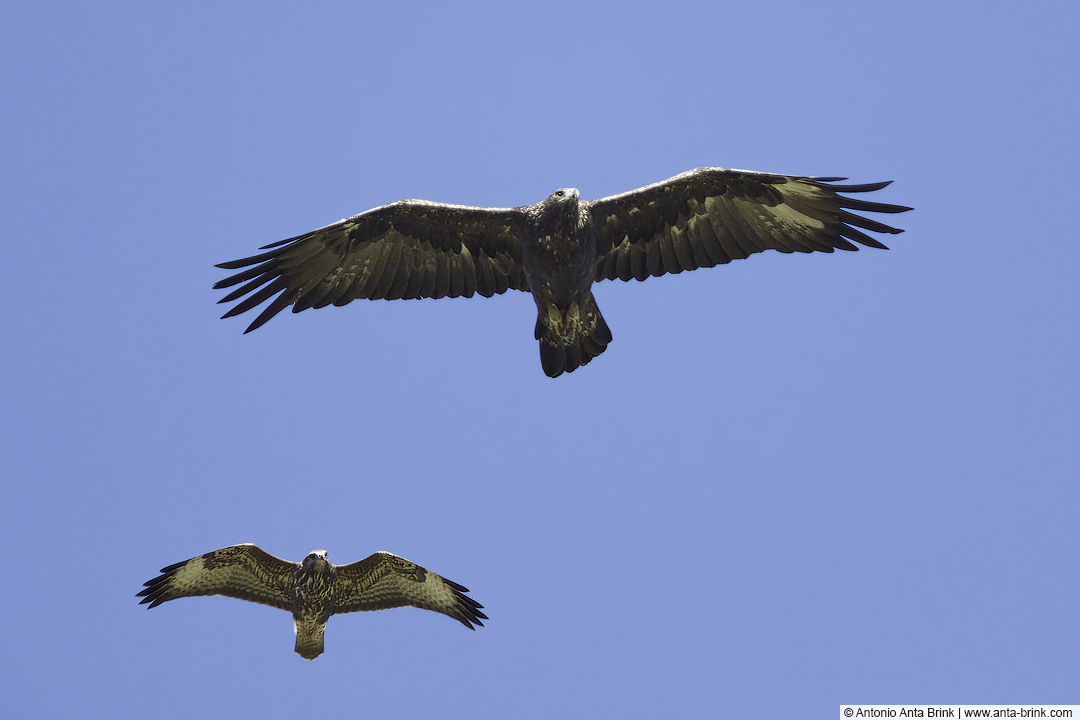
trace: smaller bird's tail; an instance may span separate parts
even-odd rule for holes
[[[320,624],[300,621],[296,621],[295,626],[296,633],[295,652],[305,659],[313,660],[324,652],[324,639],[325,623]]]
[[[604,351],[613,338],[590,290],[586,290],[574,297],[566,308],[560,309],[548,301],[539,313],[535,330],[535,337],[539,342],[541,360],[544,372],[551,377],[556,377],[565,372],[571,372],[589,362]]]

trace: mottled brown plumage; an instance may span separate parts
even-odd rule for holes
[[[222,595],[273,606],[293,612],[296,631],[295,651],[306,659],[313,659],[323,652],[323,639],[326,623],[332,614],[410,606],[436,611],[452,617],[471,629],[487,617],[481,611],[483,606],[464,594],[468,590],[405,559],[387,552],[378,552],[361,561],[341,566],[332,565],[323,550],[312,551],[301,563],[288,562],[269,554],[252,544],[241,544],[224,548],[163,568],[161,575],[145,583],[146,588],[137,594],[151,608],[175,598],[205,595]]]
[[[231,270],[246,268],[214,285],[220,289],[244,283],[219,302],[240,301],[222,317],[240,314],[271,300],[244,332],[251,332],[290,304],[293,311],[345,304],[355,299],[394,299],[489,296],[512,289],[531,292],[539,310],[535,331],[545,372],[552,377],[577,369],[605,350],[612,337],[591,293],[592,282],[607,279],[635,280],[725,263],[770,249],[785,253],[858,249],[852,242],[884,250],[885,246],[862,231],[897,234],[900,230],[851,212],[901,213],[912,208],[846,197],[840,194],[877,191],[890,183],[835,185],[845,178],[811,178],[715,168],[700,168],[652,185],[598,200],[580,201],[576,189],[561,189],[539,204],[514,208],[483,208],[405,199],[266,247],[263,254],[218,265]]]

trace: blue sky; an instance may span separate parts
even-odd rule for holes
[[[843,703],[1076,703],[1080,668],[1080,322],[1080,245],[1075,220],[1080,159],[1080,7],[1074,3],[384,4],[9,2],[0,6],[0,332],[0,550],[7,564],[1,580],[0,713],[7,717],[684,717],[828,717]],[[540,370],[531,297],[375,303],[284,315],[245,337],[246,318],[219,321],[216,263],[401,197],[498,206],[533,204],[564,185],[596,199],[706,165],[896,182],[872,199],[910,205],[887,252],[757,256],[722,267],[637,283],[599,283],[594,292],[616,339],[584,370],[551,381]],[[292,653],[291,619],[282,611],[223,598],[184,599],[147,612],[134,595],[162,566],[241,541],[294,561],[318,547],[343,564],[385,548],[469,587],[491,620],[475,633],[438,614],[409,609],[332,617],[323,656],[310,663]]]

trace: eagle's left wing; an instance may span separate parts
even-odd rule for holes
[[[851,212],[901,213],[912,208],[846,197],[840,193],[866,193],[886,187],[889,182],[854,185],[832,184],[845,178],[811,178],[716,168],[700,168],[636,190],[587,202],[597,235],[597,261],[594,279],[644,280],[648,277],[719,265],[769,249],[785,253],[859,249],[849,241],[876,248],[887,247],[859,229],[896,235],[900,230]]]
[[[141,604],[149,603],[152,608],[164,602],[182,597],[206,595],[222,595],[268,605],[286,610],[292,610],[291,592],[294,574],[299,564],[288,562],[265,552],[253,544],[241,544],[213,551],[189,560],[162,568],[162,575],[144,583],[146,588],[137,594]]]
[[[298,236],[262,247],[262,254],[216,265],[236,273],[214,285],[216,290],[241,285],[218,302],[240,301],[222,316],[227,318],[249,310],[273,298],[244,332],[253,331],[290,304],[293,312],[330,305],[342,306],[356,299],[403,299],[490,296],[512,289],[525,290],[518,232],[524,216],[520,209],[471,207],[418,200],[401,200]]]
[[[484,626],[481,621],[488,618],[481,611],[482,605],[466,595],[467,588],[439,576],[403,558],[387,552],[378,552],[361,561],[337,567],[337,577],[334,594],[334,613],[375,610],[406,606],[412,606],[442,613],[458,620],[471,629],[475,625]]]

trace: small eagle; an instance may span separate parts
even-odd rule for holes
[[[853,212],[900,213],[912,208],[842,196],[879,190],[892,181],[838,186],[845,178],[792,176],[719,168],[699,168],[642,188],[596,200],[580,201],[577,188],[560,188],[539,204],[513,208],[483,208],[409,199],[398,201],[260,249],[268,252],[216,266],[230,270],[245,269],[213,285],[217,290],[244,283],[218,302],[240,301],[222,317],[239,315],[273,298],[245,331],[250,333],[290,304],[293,312],[348,303],[356,299],[400,299],[489,296],[512,289],[531,292],[539,310],[535,330],[544,372],[553,378],[584,365],[604,351],[613,337],[592,295],[592,283],[603,279],[637,280],[722,264],[770,249],[786,253],[859,249],[853,243],[888,249],[861,230],[894,235],[902,231]]]
[[[469,590],[399,556],[386,552],[377,552],[359,562],[338,566],[330,563],[324,550],[313,550],[301,563],[289,562],[269,554],[251,543],[227,547],[161,569],[161,575],[145,583],[146,588],[136,595],[151,608],[175,598],[205,595],[223,595],[277,607],[293,613],[296,634],[295,651],[305,659],[313,659],[323,653],[325,625],[332,614],[410,606],[436,611],[452,617],[471,629],[488,617],[481,612],[482,605],[464,594]]]

